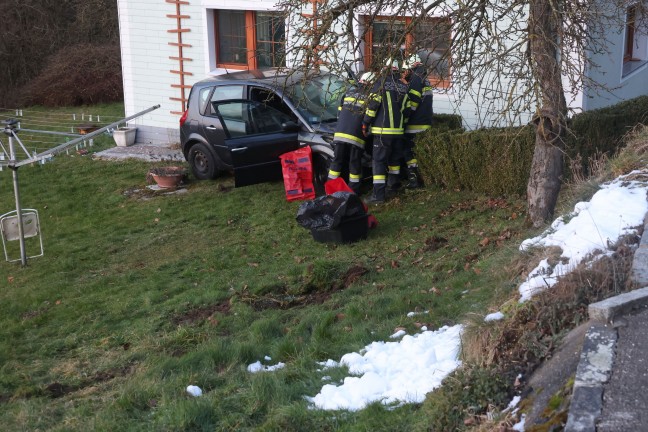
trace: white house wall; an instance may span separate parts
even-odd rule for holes
[[[129,116],[152,106],[160,104],[160,108],[131,122],[138,127],[137,142],[162,143],[179,142],[178,122],[180,116],[171,112],[182,111],[181,103],[170,99],[172,97],[180,97],[180,90],[172,88],[172,84],[180,84],[180,76],[170,72],[179,69],[179,62],[169,58],[178,56],[178,48],[168,43],[177,41],[177,34],[167,32],[176,28],[176,20],[166,16],[176,14],[176,5],[158,0],[118,0],[124,90],[125,114]],[[193,60],[184,62],[184,71],[194,74],[185,78],[185,84],[191,84],[198,79],[202,79],[205,73],[203,48],[204,42],[202,13],[203,9],[197,1],[190,4],[181,6],[181,13],[191,17],[183,21],[183,27],[192,29],[182,35],[183,43],[191,44],[191,48],[184,48],[184,56]]]
[[[606,107],[629,99],[648,94],[648,63],[644,65],[623,77],[623,59],[625,43],[625,30],[619,27],[618,31],[612,31],[608,33],[607,38],[609,42],[607,53],[603,53],[592,56],[593,62],[600,66],[589,71],[589,76],[597,82],[603,85],[607,89],[586,89],[582,108],[589,110]],[[634,42],[637,56],[642,59],[648,60],[648,38],[645,33],[645,23],[637,29]]]

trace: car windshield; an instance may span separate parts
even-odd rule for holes
[[[296,107],[300,112],[311,124],[335,121],[337,118],[339,103],[344,94],[345,90],[346,82],[338,77],[331,75],[321,75],[305,80],[299,80],[286,90],[288,95]]]

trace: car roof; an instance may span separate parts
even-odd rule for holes
[[[216,84],[233,83],[254,83],[258,84],[262,83],[271,86],[291,84],[304,78],[304,74],[295,70],[287,69],[268,68],[266,69],[255,69],[231,72],[224,74],[210,77],[197,82],[194,86],[202,87]]]

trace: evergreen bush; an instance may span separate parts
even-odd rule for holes
[[[535,143],[535,128],[531,125],[513,128],[494,128],[465,131],[461,128],[461,117],[454,115],[435,115],[435,124],[430,130],[417,136],[417,157],[424,182],[437,184],[450,189],[466,189],[491,195],[525,194]],[[610,107],[577,114],[568,122],[569,130],[566,137],[564,178],[570,178],[572,161],[580,161],[582,173],[587,174],[590,159],[603,155],[612,156],[622,147],[625,135],[638,124],[648,122],[648,96],[642,96]]]

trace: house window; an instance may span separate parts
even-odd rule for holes
[[[628,7],[626,14],[625,33],[625,39],[623,55],[623,66],[622,77],[628,75],[648,63],[648,39],[642,30],[641,24],[641,13],[636,5],[632,5]]]
[[[367,29],[365,36],[365,65],[368,69],[375,70],[379,69],[390,55],[396,54],[400,62],[412,52],[423,50],[433,54],[442,60],[431,69],[429,78],[432,84],[438,87],[448,87],[450,75],[447,58],[447,53],[450,44],[451,30],[450,20],[446,18],[429,18],[418,23],[414,29],[406,34],[406,30],[412,21],[412,17],[366,17]]]
[[[235,69],[254,69],[264,67],[276,67],[285,66],[285,22],[282,16],[276,13],[257,11],[217,10],[215,14],[216,50],[217,67]]]
[[[634,57],[633,53],[634,51],[635,39],[636,17],[636,6],[632,5],[634,6],[629,7],[626,16],[625,41],[624,62],[631,61]]]

